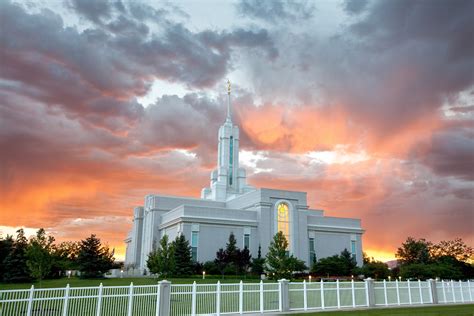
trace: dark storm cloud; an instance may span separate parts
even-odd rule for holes
[[[421,154],[421,161],[432,169],[437,174],[445,176],[454,176],[467,181],[474,181],[474,140],[473,123],[471,120],[471,127],[467,128],[451,128],[438,131],[434,133],[426,151]]]
[[[350,14],[359,14],[367,7],[368,1],[369,0],[346,0],[344,3],[344,10]]]
[[[102,18],[109,18],[111,14],[111,4],[107,1],[83,0],[72,0],[71,3],[72,6],[79,14],[96,23],[100,23]],[[121,3],[117,2],[120,8]]]
[[[242,0],[237,5],[238,11],[244,16],[251,18],[273,23],[290,22],[301,22],[312,18],[315,7],[311,1],[278,0],[270,1],[246,0]]]
[[[91,118],[94,123],[102,120],[101,124],[114,130],[118,123],[110,121],[110,116],[117,116],[123,121],[136,121],[143,113],[143,108],[132,99],[145,94],[156,77],[174,82],[178,81],[192,87],[212,86],[225,75],[232,66],[231,60],[233,49],[254,48],[273,58],[277,53],[267,33],[261,30],[249,31],[241,29],[219,32],[207,31],[193,33],[181,24],[165,19],[165,13],[142,4],[133,3],[122,8],[113,3],[78,2],[73,8],[92,20],[102,22],[82,31],[64,25],[62,17],[50,10],[45,9],[38,13],[29,13],[21,6],[5,1],[0,4],[2,31],[0,37],[2,62],[5,66],[0,68],[0,76],[4,79],[15,83],[4,87],[54,106],[59,106],[82,119]],[[153,31],[142,21],[149,21],[158,32]],[[94,15],[96,5],[102,8]]]

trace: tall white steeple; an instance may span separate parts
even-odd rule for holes
[[[228,97],[227,108],[227,115],[224,124],[219,128],[218,137],[218,151],[217,168],[211,174],[210,187],[202,189],[201,198],[219,201],[225,201],[241,194],[254,190],[254,188],[246,185],[246,174],[245,169],[239,167],[239,127],[233,124],[232,119],[231,96],[231,84],[227,80],[227,93]]]

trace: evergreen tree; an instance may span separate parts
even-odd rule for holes
[[[54,237],[50,236],[47,236],[45,230],[42,228],[37,231],[36,236],[30,240],[30,244],[27,249],[26,253],[27,259],[26,263],[32,277],[39,280],[41,285],[41,280],[45,278],[50,272],[52,267],[54,258],[52,254],[53,247]]]
[[[298,271],[302,271],[306,269],[304,262],[296,258],[292,255],[289,255],[287,250],[288,248],[288,242],[283,234],[280,230],[274,237],[270,245],[266,258],[266,270],[269,274],[270,278],[275,279],[285,278],[290,279],[292,275],[292,272]]]
[[[227,266],[227,261],[228,263],[226,251],[222,248],[221,248],[217,251],[216,255],[216,259],[214,260],[216,267],[221,274],[222,276],[222,278],[224,278],[225,270]]]
[[[7,282],[27,282],[31,280],[26,262],[27,262],[27,258],[26,253],[28,246],[28,241],[24,233],[23,229],[17,230],[17,235],[10,252],[4,261],[4,280]]]
[[[227,266],[227,270],[232,272],[237,273],[238,269],[239,254],[239,250],[237,246],[236,245],[236,240],[235,236],[232,231],[229,236],[225,251],[226,257],[225,255]]]
[[[191,248],[188,242],[183,234],[179,235],[174,241],[172,246],[174,250],[174,259],[175,267],[174,272],[176,276],[188,276],[192,274],[193,270],[193,264],[192,257]]]
[[[313,265],[311,272],[319,275],[326,276],[349,276],[355,272],[357,272],[356,270],[357,264],[355,259],[350,252],[348,252],[346,248],[340,254],[320,259],[317,263]]]
[[[240,274],[246,274],[248,271],[251,261],[251,256],[250,252],[247,247],[243,247],[245,248],[239,251],[238,252],[238,256],[236,264],[237,269]]]
[[[91,236],[80,242],[80,247],[77,262],[79,270],[81,273],[81,277],[86,278],[102,277],[105,272],[112,268],[114,260],[112,252],[110,252],[108,247],[102,246],[99,237],[98,239],[94,233]]]
[[[262,258],[261,253],[261,246],[259,245],[257,258],[254,258],[252,261],[251,267],[252,273],[257,274],[255,275],[260,275],[264,272],[265,258]]]
[[[160,246],[157,250],[150,252],[147,262],[147,266],[151,273],[159,274],[164,277],[167,277],[173,274],[175,267],[175,261],[173,245],[172,243],[168,243],[168,236],[164,235],[160,242]]]
[[[0,281],[3,280],[5,271],[5,263],[4,261],[12,250],[13,248],[14,241],[12,235],[8,235],[4,238],[0,238]]]

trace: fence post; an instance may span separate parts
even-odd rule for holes
[[[307,309],[307,287],[306,280],[303,280],[303,293],[304,307],[305,312]]]
[[[103,285],[104,284],[100,283],[98,293],[97,309],[96,314],[98,316],[100,316],[101,312],[102,297]]]
[[[192,316],[195,316],[196,314],[196,281],[194,281],[192,287],[192,303],[191,312]]]
[[[337,279],[336,282],[336,288],[337,304],[337,308],[340,309],[340,288],[339,279]]]
[[[280,284],[279,289],[280,287],[280,295],[281,307],[281,311],[285,312],[290,310],[289,299],[289,281],[285,279],[280,279],[282,280],[278,280],[279,284]]]
[[[442,281],[442,285],[443,299],[444,299],[443,303],[447,303],[446,293],[445,288],[445,283],[443,279]]]
[[[352,279],[351,282],[351,287],[352,301],[352,305],[354,309],[356,306],[355,288],[355,286],[354,279]]]
[[[65,290],[64,302],[63,307],[63,316],[67,316],[68,304],[69,296],[70,286],[71,285],[67,284]]]
[[[158,294],[160,298],[158,300],[157,305],[159,301],[159,310],[158,315],[163,316],[167,316],[171,315],[171,282],[169,281],[164,280],[159,282],[158,283]]]
[[[383,283],[384,296],[385,306],[388,306],[388,300],[386,281],[384,278]]]
[[[320,284],[320,293],[321,303],[321,307],[324,311],[325,308],[324,295],[324,287],[323,280],[321,277]]]
[[[365,279],[366,291],[366,298],[368,307],[375,307],[375,295],[374,280],[369,277],[370,278]]]
[[[410,281],[411,280],[407,279],[408,294],[409,300],[409,305],[412,305],[412,301],[411,290]]]
[[[243,282],[241,279],[239,286],[239,313],[242,314],[243,314]]]
[[[216,315],[219,316],[220,314],[220,308],[221,290],[221,286],[220,281],[217,281],[216,288]]]
[[[428,280],[429,288],[430,300],[432,304],[438,304],[438,296],[437,289],[436,280],[430,279]]]
[[[397,305],[401,306],[399,305],[401,305],[400,300],[400,290],[399,286],[398,279],[395,280],[396,284],[396,288],[397,300]]]
[[[157,287],[156,304],[155,308],[155,312],[156,314],[154,315],[159,316],[160,314],[160,285],[158,281]]]
[[[264,309],[264,299],[263,284],[263,280],[261,280],[260,283],[260,288],[259,288],[260,290],[259,295],[260,293],[260,312],[263,313]]]
[[[457,302],[456,301],[454,286],[454,282],[455,281],[451,280],[451,284],[452,294],[453,302]]]
[[[32,314],[33,297],[34,295],[34,285],[32,285],[30,289],[30,293],[28,303],[27,316],[31,316]]]
[[[131,282],[129,289],[128,309],[128,316],[132,316],[133,306],[133,282]]]
[[[418,279],[419,292],[420,298],[420,303],[423,304],[424,304],[423,300],[422,289],[421,285],[421,281],[422,280]]]
[[[156,307],[157,316],[169,316],[171,307],[170,303],[171,293],[171,282],[167,281],[168,280],[163,280],[158,283],[157,298],[157,309]]]
[[[470,280],[467,281],[468,289],[469,297],[471,302],[473,301],[471,289]]]
[[[465,301],[463,292],[462,283],[462,282],[463,281],[459,280],[459,284],[461,296],[461,300],[463,304]]]

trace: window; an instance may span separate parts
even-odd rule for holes
[[[243,243],[245,249],[245,246],[248,250],[250,247],[250,234],[244,234],[244,236]]]
[[[230,144],[229,149],[230,147],[229,166],[229,185],[232,185],[233,169],[233,136],[230,136]]]
[[[309,256],[310,262],[309,260],[310,265],[314,262],[316,261],[315,244],[314,238],[309,238]]]
[[[289,212],[289,208],[287,204],[285,203],[279,203],[277,207],[277,229],[282,232],[288,242],[288,245],[290,245],[290,227]]]
[[[356,242],[357,241],[353,240],[351,242],[351,253],[354,259],[356,259]]]
[[[198,231],[192,231],[191,240],[192,255],[192,259],[193,261],[197,261],[197,256],[198,244],[199,238]]]

